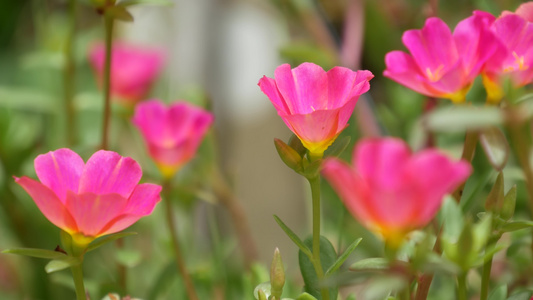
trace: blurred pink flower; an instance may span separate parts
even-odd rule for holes
[[[112,50],[111,75],[111,93],[113,99],[127,106],[132,107],[139,101],[146,97],[152,84],[162,68],[164,61],[164,55],[161,50],[155,49],[145,48],[121,42],[114,42]],[[102,85],[105,61],[105,45],[100,43],[93,46],[90,51],[89,58],[92,66],[95,71],[98,83],[101,88]]]
[[[360,95],[368,91],[370,87],[369,82],[373,77],[372,72],[364,70],[355,72],[349,69],[341,67],[336,67],[326,72],[319,66],[311,63],[304,63],[291,70],[290,64],[283,64],[275,69],[275,79],[263,76],[258,83],[262,91],[266,94],[285,123],[299,138],[304,146],[314,155],[322,155],[346,126]]]
[[[453,162],[444,155],[433,149],[425,150],[413,155],[404,141],[394,138],[385,138],[381,139],[368,139],[359,142],[353,152],[352,167],[334,158],[328,158],[324,163],[322,173],[336,191],[350,212],[365,226],[370,230],[381,234],[385,240],[394,245],[398,245],[406,234],[410,231],[424,226],[434,217],[441,205],[444,195],[451,192],[461,183],[466,180],[472,169],[466,161]]]
[[[176,102],[167,108],[160,100],[149,100],[138,104],[135,109],[135,113],[132,121],[138,128],[141,132],[148,146],[148,150],[151,157],[155,161],[163,175],[167,178],[172,177],[177,170],[194,156],[203,138],[212,124],[214,117],[211,113],[203,109],[184,102]]]
[[[476,11],[474,15],[460,22],[452,33],[446,24],[440,19],[434,17],[427,19],[424,27],[420,30],[407,30],[401,39],[411,54],[400,51],[393,51],[388,53],[385,58],[387,69],[383,72],[385,76],[422,94],[433,97],[449,99],[457,103],[464,102],[467,93],[472,83],[488,60],[492,60],[496,63],[501,63],[504,55],[504,47],[490,28],[490,24],[494,21],[495,17],[486,12]]]
[[[15,181],[25,189],[48,220],[71,235],[76,243],[83,245],[87,244],[95,238],[120,231],[130,226],[142,217],[151,214],[156,204],[160,199],[161,186],[147,183],[138,184],[143,172],[137,162],[128,157],[123,157],[114,152],[101,150],[93,154],[85,164],[82,158],[70,149],[63,148],[40,155],[35,160],[34,164],[37,176],[40,182],[24,176],[20,178],[15,177]]]
[[[515,87],[520,87],[533,82],[533,23],[529,22],[518,14],[505,14],[494,21],[491,27],[493,31],[501,40],[506,47],[503,63],[496,61],[489,61],[483,71],[483,81],[491,102],[499,102],[503,96],[503,90],[502,85],[505,78],[509,78]]]
[[[531,0],[530,2],[522,3],[517,9],[514,13],[513,12],[505,11],[501,15],[504,16],[509,14],[516,14],[520,16],[529,22],[533,22],[533,3]]]

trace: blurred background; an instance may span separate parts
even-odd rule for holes
[[[175,202],[187,263],[204,299],[251,299],[251,291],[230,216],[211,193],[206,169],[216,160],[245,212],[258,252],[260,265],[268,267],[275,247],[279,247],[290,279],[299,283],[297,249],[273,220],[274,213],[302,237],[310,234],[310,208],[307,181],[281,163],[273,144],[274,137],[287,141],[291,134],[256,83],[264,75],[273,77],[275,68],[282,63],[289,63],[294,67],[305,61],[315,62],[327,70],[336,65],[373,71],[370,92],[360,99],[350,125],[342,135],[351,136],[352,144],[362,136],[387,135],[399,136],[417,145],[414,129],[421,114],[437,103],[382,77],[385,53],[397,49],[405,50],[400,39],[404,30],[422,27],[427,16],[439,16],[453,28],[458,21],[467,17],[477,8],[497,15],[503,10],[514,10],[521,1],[509,0],[372,0],[173,0],[171,5],[140,5],[130,8],[135,21],[117,23],[114,39],[164,49],[167,59],[163,71],[150,92],[150,98],[158,98],[166,102],[182,99],[213,109],[216,117],[214,129],[198,155],[176,178]],[[0,2],[0,248],[23,247],[54,249],[59,241],[59,230],[46,220],[26,193],[13,181],[12,176],[35,176],[33,160],[37,155],[66,146],[66,120],[63,102],[64,47],[69,30],[69,0],[19,0]],[[94,299],[101,299],[107,292],[116,291],[115,262],[128,266],[128,294],[145,299],[178,299],[183,290],[170,261],[170,241],[166,234],[160,205],[152,216],[145,218],[128,230],[140,232],[137,236],[125,238],[125,248],[117,252],[111,244],[87,256],[85,279]],[[103,100],[87,58],[90,45],[103,40],[103,19],[90,4],[80,1],[77,12],[74,48],[76,70],[75,85],[75,142],[71,147],[86,159],[100,146]],[[0,299],[72,299],[71,275],[65,270],[49,275],[44,272],[45,261],[30,258],[0,255]],[[374,256],[381,251],[381,243],[361,228],[345,210],[333,192],[324,184],[324,232],[340,250],[361,235],[365,240],[352,258]],[[139,161],[144,171],[143,181],[156,182],[161,178],[147,155],[138,131],[128,123],[132,113],[115,106],[111,128],[111,149]],[[453,155],[460,155],[462,136],[443,135],[434,142]],[[349,146],[342,158],[349,160],[353,146]],[[469,93],[470,98],[485,92],[481,88]]]

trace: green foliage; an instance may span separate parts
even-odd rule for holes
[[[300,272],[301,272],[305,285],[304,286],[304,290],[318,299],[322,299],[320,292],[323,283],[319,282],[315,269],[315,267],[310,257],[300,250],[298,255],[299,259]],[[326,237],[320,236],[320,263],[323,269],[327,270],[334,265],[337,259],[337,255],[333,246]],[[330,299],[336,299],[338,291],[337,285],[328,288]],[[305,239],[304,243],[308,248],[312,247],[312,237]]]

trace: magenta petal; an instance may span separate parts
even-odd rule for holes
[[[24,176],[20,178],[15,178],[16,183],[23,187],[32,198],[39,209],[48,220],[56,226],[68,232],[73,232],[77,231],[76,223],[71,215],[65,206],[53,191],[44,185],[34,180]]]
[[[383,139],[369,139],[359,142],[354,152],[353,160],[358,170],[361,177],[370,184],[370,188],[386,189],[391,191],[399,188],[403,179],[399,176],[402,172],[411,155],[410,150],[404,142],[398,139],[393,138]]]
[[[515,13],[523,18],[529,22],[533,22],[533,2],[530,1],[522,4],[519,6]]]
[[[450,29],[443,21],[437,18],[431,18],[427,19],[424,27],[420,30],[409,30],[404,33],[402,40],[411,53],[414,59],[422,69],[429,68],[433,71],[446,66],[454,64],[458,60],[458,55]]]
[[[291,70],[289,65],[282,65],[275,70],[275,80],[279,91],[285,99],[290,99],[290,102],[286,103],[292,114],[306,114],[318,109],[327,103],[327,74],[320,66],[310,63],[304,63],[299,66]]]
[[[369,81],[374,77],[370,71],[361,71],[355,72],[349,69],[341,67],[336,67],[327,72],[328,80],[328,102],[323,104],[323,107],[314,107],[315,110],[324,109],[333,109],[341,107],[345,105],[345,103],[355,98],[357,100],[360,95],[368,91],[370,87]]]
[[[165,105],[160,100],[152,99],[153,100],[144,101],[135,106],[135,113],[132,121],[140,130],[145,138],[149,143],[160,144],[165,139],[165,135],[166,109]]]
[[[67,190],[77,192],[79,181],[85,165],[81,157],[76,153],[69,149],[63,148],[40,155],[35,159],[34,164],[37,175],[43,185],[44,185],[51,189],[57,196],[62,203],[65,203]]]
[[[274,79],[264,76],[260,80],[258,84],[262,92],[266,94],[277,111],[279,115],[287,115],[292,113],[289,107],[278,90],[276,83]]]
[[[328,140],[333,138],[345,128],[346,124],[345,121],[343,126],[339,128],[340,121],[339,118],[339,114],[340,108],[332,110],[319,110],[306,115],[299,114],[284,116],[282,117],[284,121],[290,125],[289,127],[293,130],[295,134],[305,141],[312,143],[317,143]],[[349,105],[349,109],[353,110],[356,101],[352,101]]]
[[[201,142],[203,137],[211,125],[214,118],[211,113],[185,102],[179,102],[170,106],[167,112],[165,129],[166,133],[166,137],[172,144],[176,145],[184,141],[188,141],[189,147],[193,149],[193,154]]]
[[[99,195],[91,193],[76,194],[68,192],[67,195],[67,208],[77,223],[79,232],[87,236],[95,237],[99,236],[102,229],[106,227],[108,223],[118,216],[121,215],[127,205],[128,200],[120,195],[116,194]]]
[[[79,193],[92,193],[101,195],[114,193],[120,195],[125,198],[129,198],[130,195],[142,176],[142,172],[138,163],[131,158],[121,156],[117,153],[110,151],[100,150],[91,156],[86,165],[80,181]]]
[[[404,52],[400,51],[391,51],[385,57],[385,61],[387,68],[384,72],[384,76],[389,78],[419,93],[430,96],[434,96],[434,93],[423,84],[420,78],[425,78],[425,74],[421,73],[418,66],[411,56]]]

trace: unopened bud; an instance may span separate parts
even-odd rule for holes
[[[501,214],[500,215],[502,219],[507,220],[511,219],[513,217],[516,205],[517,189],[516,185],[514,185],[507,193],[504,198],[504,202],[502,208]]]
[[[272,296],[278,298],[276,299],[281,299],[282,294],[285,281],[285,274],[283,264],[281,257],[280,252],[277,247],[275,250],[273,259],[271,265],[270,274],[271,292]]]
[[[485,207],[486,210],[498,214],[501,212],[504,201],[504,185],[503,174],[504,173],[500,172],[486,200]]]

